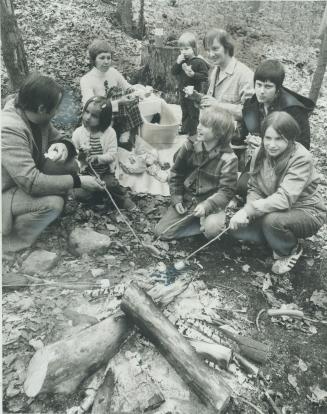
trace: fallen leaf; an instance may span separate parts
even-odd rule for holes
[[[317,306],[322,308],[327,309],[327,292],[323,290],[317,291],[319,290],[315,290],[309,300]]]
[[[298,363],[300,370],[301,368],[301,371],[305,372],[309,369],[308,368],[305,362],[301,359],[300,358]]]
[[[300,392],[298,386],[296,377],[290,374],[288,374],[288,382],[293,386],[296,391],[299,396],[300,394]]]
[[[327,391],[320,389],[321,388],[317,385],[310,387],[310,391],[312,392],[312,396],[310,397],[308,397],[311,401],[319,404],[320,403],[327,399]]]
[[[246,273],[249,272],[250,266],[246,264],[242,266],[242,271]]]

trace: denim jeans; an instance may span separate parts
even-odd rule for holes
[[[186,219],[182,222],[173,227],[165,233],[164,232],[169,226],[185,217],[189,212],[183,215],[180,215],[173,206],[170,206],[165,214],[157,224],[155,228],[155,234],[163,240],[170,240],[197,235],[202,233],[209,239],[213,238],[223,230],[225,225],[225,212],[223,211],[217,213],[211,214],[206,217],[200,219],[192,216]]]
[[[17,189],[13,196],[12,202],[13,228],[10,234],[2,237],[3,252],[16,252],[31,246],[45,228],[61,214],[64,206],[64,198],[56,195],[50,195],[37,197],[29,195],[20,189]],[[49,160],[44,164],[43,172],[51,175],[68,174],[77,171],[77,166],[74,161],[68,162],[64,164],[56,164]]]
[[[292,209],[287,211],[275,212],[267,214],[250,222],[247,226],[239,228],[238,230],[230,231],[230,235],[239,240],[249,241],[259,243],[267,243],[272,250],[280,256],[285,256],[290,255],[297,244],[299,238],[304,238],[309,237],[316,233],[324,223],[326,218],[326,212],[317,212],[314,217],[310,212],[300,209]]]

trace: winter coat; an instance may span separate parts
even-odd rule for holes
[[[299,125],[301,133],[298,140],[305,148],[310,149],[310,126],[308,117],[310,112],[314,109],[314,102],[309,99],[290,90],[284,87],[281,87],[274,101],[269,109],[269,113],[276,111],[284,111],[290,114],[296,120]],[[243,121],[241,131],[241,137],[244,139],[248,133],[253,134],[260,135],[261,123],[264,118],[260,109],[259,103],[255,94],[249,99],[245,101],[243,108]]]

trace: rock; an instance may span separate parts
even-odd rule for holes
[[[111,239],[107,236],[94,231],[94,230],[87,228],[75,228],[71,233],[69,237],[69,246],[72,253],[80,256],[83,254],[101,254],[106,253],[111,244]]]
[[[28,274],[41,273],[49,270],[54,267],[57,263],[59,259],[58,254],[44,250],[36,250],[31,253],[23,263],[22,268],[23,272]]]

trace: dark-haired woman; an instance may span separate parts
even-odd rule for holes
[[[308,116],[314,108],[314,104],[311,100],[292,91],[284,87],[283,83],[285,76],[284,66],[278,60],[269,59],[259,65],[254,74],[254,82],[255,94],[249,99],[245,101],[243,108],[243,129],[241,132],[241,136],[245,137],[249,134],[260,135],[260,127],[262,122],[266,116],[274,111],[284,111],[290,114],[297,122],[301,133],[297,136],[296,140],[302,144],[305,148],[310,149],[310,128]]]
[[[262,130],[263,139],[260,147],[254,154],[252,160],[246,205],[233,216],[230,223],[232,236],[238,239],[262,243],[267,243],[273,252],[274,262],[271,270],[277,274],[283,274],[292,269],[302,252],[298,240],[314,235],[326,221],[326,208],[319,193],[318,186],[319,181],[310,152],[296,141],[300,133],[299,126],[292,116],[284,112],[276,111],[266,117],[263,123]]]

